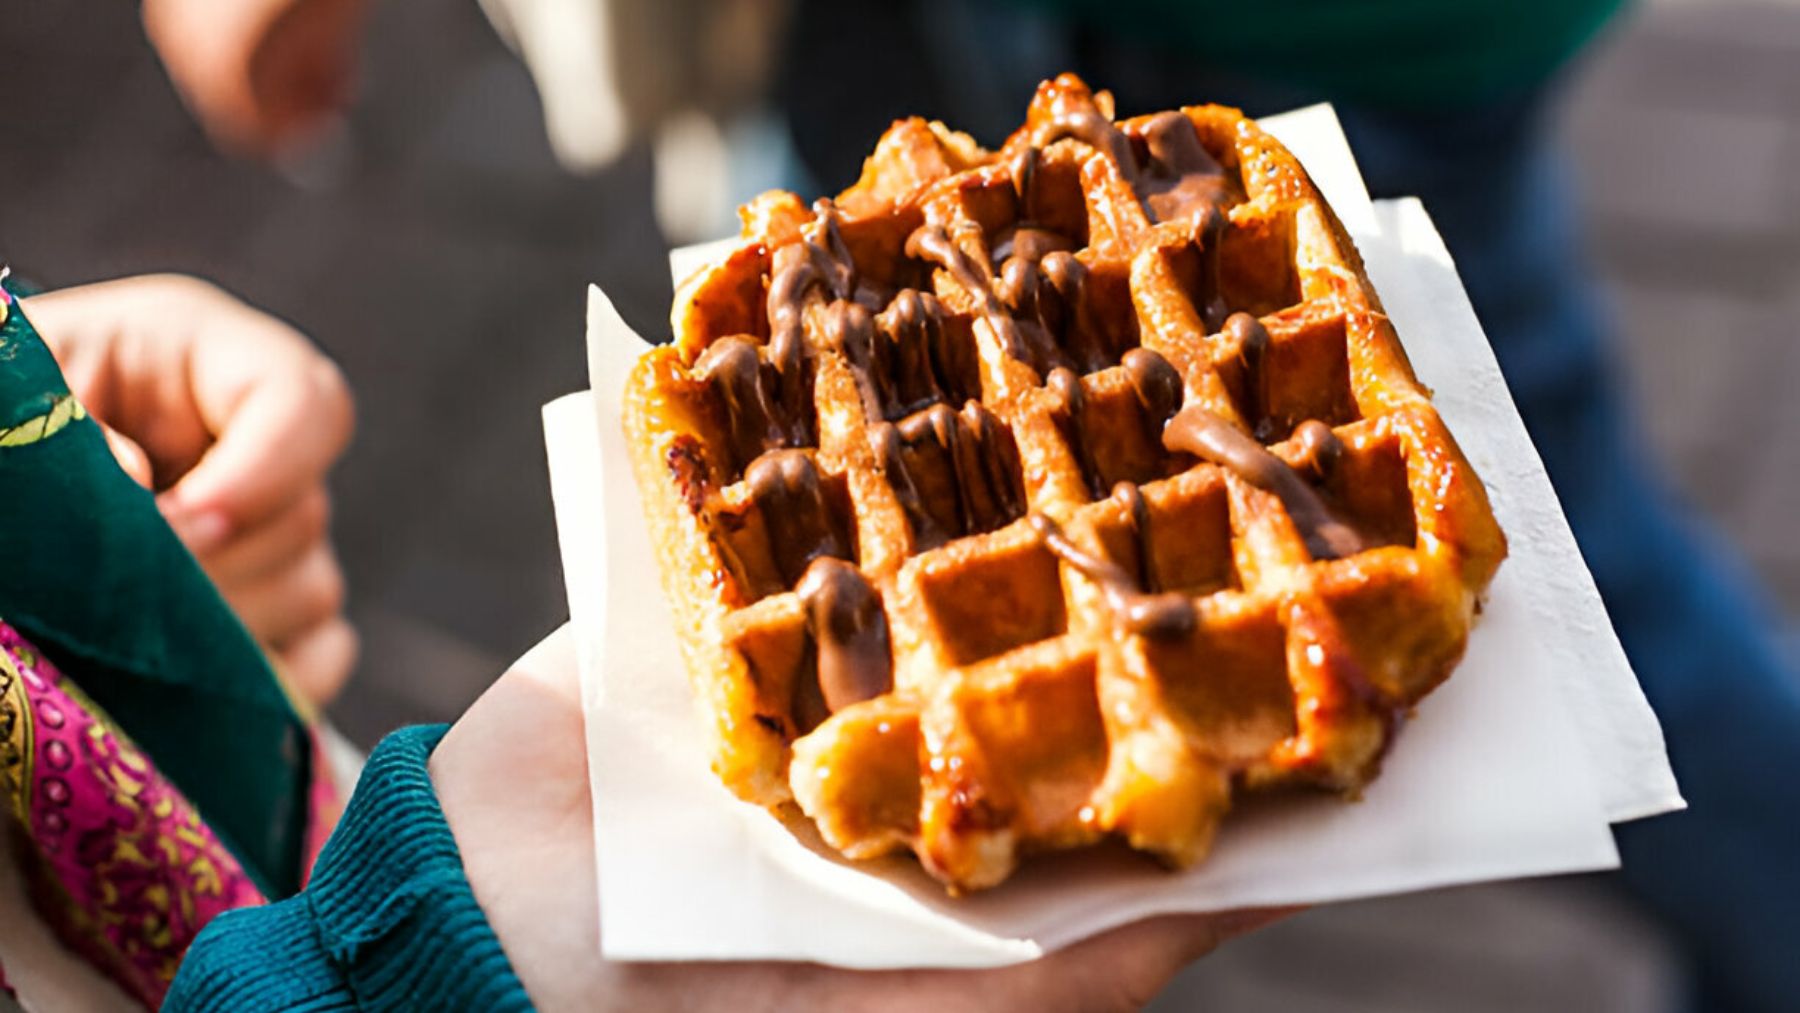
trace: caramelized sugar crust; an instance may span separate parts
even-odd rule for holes
[[[631,377],[623,425],[717,775],[742,798],[771,807],[797,803],[831,846],[858,860],[905,848],[954,892],[999,884],[1026,854],[1118,837],[1176,867],[1201,860],[1236,794],[1294,784],[1353,794],[1375,776],[1403,712],[1449,675],[1463,651],[1478,599],[1506,552],[1483,488],[1417,381],[1348,236],[1292,154],[1234,109],[1206,105],[1115,122],[1110,99],[1067,74],[1040,86],[1023,127],[992,153],[937,123],[898,121],[880,141],[856,186],[809,207],[790,193],[767,193],[744,208],[742,244],[681,286],[673,313],[677,342],[647,353]]]

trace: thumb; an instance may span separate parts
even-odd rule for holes
[[[1299,908],[1242,909],[1220,913],[1162,915],[1119,928],[1077,944],[1059,956],[1070,963],[1077,985],[1074,992],[1082,997],[1074,1008],[1140,1008],[1154,998],[1177,973],[1224,942],[1295,913]]]
[[[140,485],[147,489],[153,488],[153,469],[148,455],[135,441],[96,418],[96,422],[101,428],[115,459],[125,473]]]

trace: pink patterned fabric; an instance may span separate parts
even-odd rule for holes
[[[315,729],[312,734],[312,781],[309,791],[309,824],[304,846],[301,888],[306,886],[319,855],[343,815],[344,799],[332,774],[332,766],[321,737]]]
[[[31,842],[35,868],[27,869],[34,900],[70,946],[151,1009],[160,1004],[188,945],[216,914],[264,901],[236,859],[223,847],[192,806],[82,692],[8,626],[0,622],[0,780]]]

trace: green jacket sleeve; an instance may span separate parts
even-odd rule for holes
[[[513,1011],[533,1008],[474,897],[463,870],[458,848],[437,800],[427,769],[428,756],[447,729],[441,725],[405,729],[388,736],[373,753],[337,830],[324,849],[308,886],[297,896],[274,904],[227,913],[214,920],[192,945],[163,1007],[167,1011],[398,1009]]]

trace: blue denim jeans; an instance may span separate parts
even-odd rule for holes
[[[1602,313],[1583,262],[1571,192],[1543,123],[1550,87],[1475,106],[1433,111],[1338,104],[1338,113],[1374,196],[1421,196],[1454,257],[1633,666],[1663,726],[1689,811],[1620,826],[1621,883],[1667,926],[1694,963],[1694,1009],[1785,1011],[1800,1001],[1800,681],[1777,649],[1769,605],[1730,550],[1684,513],[1653,471],[1641,433],[1619,393]],[[1067,68],[1112,91],[1127,115],[1201,101],[1227,102],[1261,115],[1331,98],[1269,81],[1206,72],[1174,53],[1061,28],[1052,21],[952,0],[920,5],[924,15],[908,21],[893,4],[841,2],[803,4],[800,29],[830,35],[830,46],[797,45],[782,87],[802,159],[824,183],[847,182],[873,139],[897,111],[940,116],[993,144],[1016,122],[1037,80]],[[832,86],[885,65],[905,92],[880,88],[874,102],[911,102],[910,109],[857,107],[857,90]],[[840,32],[866,15],[886,22],[881,32]]]

